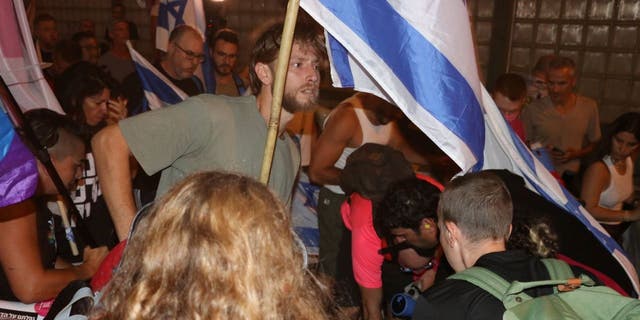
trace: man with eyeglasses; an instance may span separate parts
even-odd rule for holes
[[[214,80],[213,88],[216,94],[221,94],[231,96],[237,96],[244,95],[247,90],[247,81],[234,72],[238,56],[239,44],[238,34],[233,30],[225,28],[217,31],[209,42],[209,46],[213,62]]]
[[[158,71],[189,96],[194,96],[204,92],[204,87],[200,79],[193,74],[204,60],[203,47],[203,38],[199,31],[188,25],[180,25],[173,29],[170,35],[167,51],[160,62],[154,65]],[[144,112],[149,111],[148,106],[143,105],[144,92],[138,74],[134,70],[123,82],[123,90],[128,100],[129,115],[135,115]]]
[[[235,97],[220,95],[204,94],[189,98],[176,105],[144,113],[107,127],[94,136],[92,143],[98,173],[106,200],[120,239],[125,239],[136,211],[132,194],[130,156],[134,157],[147,174],[162,173],[156,198],[162,196],[171,186],[193,172],[215,170],[234,172],[256,178],[260,176],[273,95],[276,62],[280,48],[283,23],[270,28],[259,37],[252,52],[250,67],[251,86],[254,95]],[[320,78],[319,66],[326,55],[322,35],[315,26],[301,20],[296,26],[286,78],[279,124],[279,136],[276,141],[269,182],[269,186],[283,203],[289,204],[300,162],[300,153],[292,140],[284,130],[296,112],[310,111],[317,107]],[[183,49],[195,52],[193,48],[182,47],[183,43],[179,43]]]
[[[155,68],[174,84],[189,96],[194,96],[204,92],[204,87],[200,79],[193,74],[204,60],[203,47],[203,37],[199,31],[188,25],[180,25],[173,29],[170,35],[166,53],[160,62],[155,64]],[[149,111],[148,104],[143,103],[144,93],[141,82],[136,71],[124,80],[122,89],[128,100],[129,115],[134,115]],[[143,205],[154,200],[160,177],[160,173],[150,176],[140,171],[133,182],[138,202]]]

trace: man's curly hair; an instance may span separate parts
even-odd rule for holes
[[[386,237],[390,236],[390,230],[396,228],[406,228],[418,231],[421,223],[422,219],[427,218],[437,220],[437,210],[440,193],[439,189],[430,183],[426,181],[416,178],[410,178],[396,183],[391,186],[380,203],[374,207],[374,223],[377,233],[381,236]]]

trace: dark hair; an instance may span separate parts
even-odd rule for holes
[[[215,34],[210,39],[209,44],[208,42],[209,47],[213,49],[215,47],[215,43],[219,40],[221,40],[237,45],[235,46],[239,46],[239,38],[237,33],[231,29],[227,28],[226,28],[216,31]]]
[[[456,178],[446,186],[442,194],[438,208],[438,215],[442,222],[454,222],[469,241],[477,241],[491,239],[495,240],[502,239],[507,240],[509,235],[509,227],[513,218],[513,206],[510,194],[503,181],[495,173],[488,171],[481,171],[464,175]]]
[[[37,27],[41,22],[50,21],[54,21],[55,23],[56,19],[53,16],[47,13],[43,13],[36,16],[33,23],[34,27]]]
[[[67,116],[61,115],[49,109],[33,109],[24,113],[26,124],[30,126],[40,147],[48,149],[52,149],[60,143],[65,143],[65,141],[60,141],[61,136],[60,131],[63,130],[80,139],[80,128]],[[32,149],[37,152],[36,146],[31,145]]]
[[[58,98],[64,111],[81,127],[85,138],[90,138],[93,134],[106,125],[106,123],[99,124],[98,126],[91,127],[86,124],[86,120],[82,106],[85,98],[99,94],[106,88],[112,90],[117,87],[116,81],[99,67],[87,62],[81,62],[71,67],[66,76],[66,81],[62,82],[56,90]]]
[[[96,36],[89,32],[84,32],[80,31],[82,32],[77,32],[72,35],[71,40],[79,44],[79,43],[81,40],[90,38],[95,39],[97,40]]]
[[[526,97],[527,91],[526,83],[523,77],[517,74],[513,73],[507,73],[500,75],[496,81],[493,93],[499,93],[503,95],[512,101],[517,101]]]
[[[64,61],[71,64],[78,62],[82,59],[82,50],[78,43],[74,41],[65,39],[60,41],[55,45],[54,50],[54,55],[60,58]]]
[[[353,192],[357,192],[362,196],[378,203],[384,196],[390,186],[396,182],[410,178],[415,177],[410,163],[406,160],[401,152],[390,147],[383,145],[372,143],[366,143],[349,155],[340,176],[340,185],[342,189],[347,195]]]
[[[611,153],[612,141],[614,136],[621,132],[630,132],[640,142],[640,113],[634,112],[628,112],[617,117],[611,124],[607,126],[601,139],[594,153],[589,157],[588,164],[601,160],[605,156]]]
[[[437,209],[439,201],[440,190],[432,184],[428,182],[414,177],[409,179],[403,180],[396,183],[391,186],[380,203],[374,207],[374,224],[379,235],[383,237],[390,237],[390,230],[396,228],[407,228],[417,231],[419,230],[422,219],[427,218],[437,220]]]
[[[249,73],[252,92],[256,95],[260,93],[262,84],[255,71],[255,67],[257,63],[261,63],[270,64],[276,60],[280,49],[281,40],[284,24],[279,23],[272,26],[260,35],[254,46],[250,58]],[[296,43],[309,46],[317,53],[319,57],[324,57],[325,53],[325,48],[321,33],[317,26],[304,19],[298,19],[293,36],[293,43]]]

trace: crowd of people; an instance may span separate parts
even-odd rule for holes
[[[340,103],[318,125],[320,134],[313,138],[309,166],[301,166],[299,147],[286,129],[296,114],[317,109],[322,69],[327,57],[321,28],[308,19],[299,18],[294,33],[269,184],[258,183],[269,120],[283,23],[265,29],[252,47],[247,78],[238,72],[239,35],[231,29],[221,29],[207,36],[187,24],[175,27],[155,68],[189,97],[180,103],[151,111],[126,43],[137,37],[137,26],[124,18],[125,7],[116,3],[103,41],[98,39],[92,20],[84,20],[72,38],[59,40],[54,16],[38,14],[32,26],[39,59],[52,65],[44,72],[67,116],[42,109],[25,114],[41,146],[45,147],[80,214],[77,228],[84,228],[91,240],[80,241],[83,263],[74,263],[59,216],[66,210],[51,205],[59,192],[41,162],[37,195],[25,202],[0,209],[0,299],[28,303],[53,299],[70,281],[92,279],[112,247],[125,248],[115,259],[114,271],[89,315],[94,319],[152,319],[159,318],[222,319],[384,319],[394,317],[393,296],[412,286],[420,292],[413,319],[501,319],[506,307],[487,290],[454,275],[476,266],[486,268],[508,281],[550,280],[541,258],[556,258],[569,264],[574,274],[584,274],[623,295],[636,295],[631,285],[605,265],[581,260],[561,222],[554,218],[548,202],[525,188],[523,180],[511,173],[498,170],[466,174],[451,180],[451,159],[423,146],[431,143],[426,136],[412,136],[399,107],[370,93],[357,92]],[[596,101],[576,93],[576,66],[569,57],[543,56],[527,79],[511,72],[498,77],[491,94],[505,120],[526,146],[542,148],[551,160],[545,164],[620,245],[633,247],[623,235],[630,224],[640,219],[640,208],[633,207],[633,174],[640,138],[640,113],[624,113],[602,131]],[[302,169],[320,189],[318,202],[319,252],[317,263],[311,266],[303,244],[293,230],[290,210],[295,182]],[[209,93],[196,73],[204,61],[207,48],[212,58],[213,92]],[[549,288],[530,293],[535,297],[551,294]]]

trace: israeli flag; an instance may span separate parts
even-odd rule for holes
[[[357,90],[373,93],[398,105],[411,120],[457,163],[463,172],[491,169],[507,169],[523,177],[530,188],[575,216],[606,248],[624,269],[634,288],[638,293],[638,276],[633,266],[617,244],[578,202],[553,177],[522,142],[504,120],[479,78],[466,1],[457,0],[423,0],[419,1],[387,0],[301,0],[301,6],[327,30],[327,42],[331,65],[332,79],[336,87],[352,87]]]
[[[178,103],[186,99],[189,96],[176,86],[162,74],[131,46],[131,44],[128,40],[127,44],[130,54],[135,65],[136,71],[141,82],[145,97],[145,101],[142,110],[153,110]]]
[[[206,92],[215,93],[212,66],[212,59],[209,53],[206,37],[207,26],[204,8],[202,0],[160,0],[159,4],[157,25],[156,30],[156,48],[166,53],[170,34],[175,27],[184,24],[189,25],[200,31],[203,36],[203,51],[205,56],[205,60],[200,68],[196,72],[196,76],[202,80],[206,88]]]

